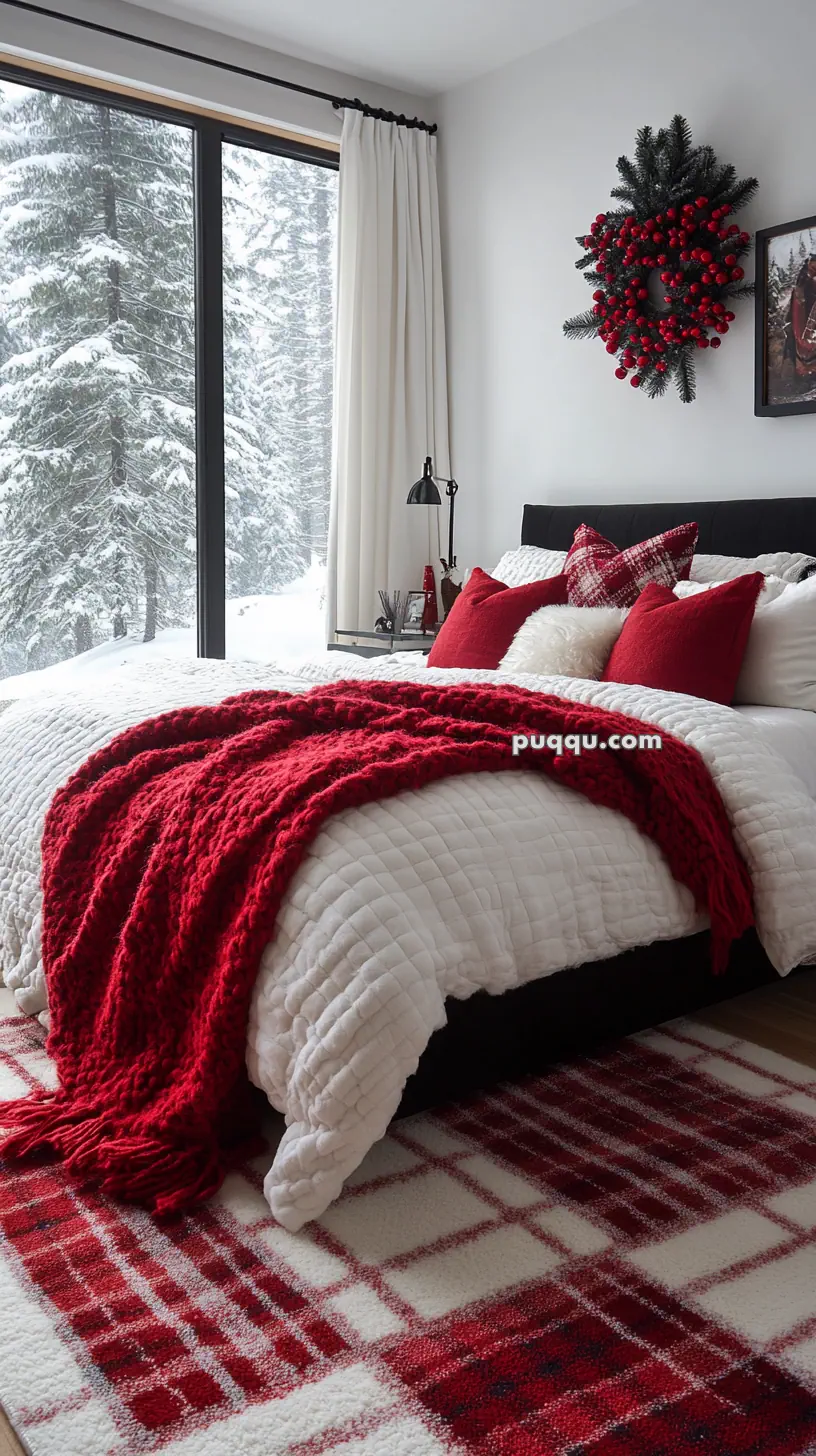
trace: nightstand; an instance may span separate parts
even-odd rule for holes
[[[435,638],[435,632],[423,632],[394,634],[372,631],[353,631],[337,629],[334,637],[351,640],[326,644],[328,650],[353,653],[360,656],[372,658],[390,655],[396,651],[415,651],[422,654],[429,653]]]

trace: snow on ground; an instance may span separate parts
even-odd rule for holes
[[[327,639],[325,619],[326,565],[313,558],[311,566],[301,578],[275,595],[247,597],[226,601],[226,654],[228,659],[261,661],[297,658],[325,651]]]
[[[275,594],[232,599],[226,602],[226,655],[229,660],[288,662],[326,652],[325,603],[326,567],[315,559],[303,577]],[[196,657],[196,630],[191,627],[161,630],[153,642],[144,643],[138,635],[108,641],[83,654],[38,671],[0,679],[0,701],[25,697],[44,691],[56,692],[80,686],[82,682],[108,674],[123,666],[171,658]]]

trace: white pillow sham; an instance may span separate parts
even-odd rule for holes
[[[810,568],[816,567],[816,558],[801,552],[772,552],[749,558],[701,553],[696,553],[691,563],[690,581],[714,583],[721,582],[758,571],[769,576],[775,576],[787,583],[799,582]]]
[[[775,576],[767,576],[757,602],[758,607],[765,606],[786,591],[791,584]],[[693,581],[679,581],[672,590],[677,597],[688,597],[710,590],[724,583],[720,581],[697,582]]]
[[[749,558],[702,553],[695,554],[690,569],[690,581],[714,584],[758,571],[767,576],[777,577],[786,584],[801,581],[809,571],[816,569],[816,558],[802,552],[772,552]],[[528,545],[515,548],[504,553],[492,574],[497,579],[512,587],[559,575],[563,571],[567,553]]]
[[[507,652],[499,665],[500,670],[588,679],[600,678],[627,615],[627,609],[564,606],[544,606],[531,614],[518,630]]]
[[[510,588],[557,576],[562,573],[567,552],[528,546],[519,547],[505,552],[492,574],[494,578],[502,582]]]
[[[755,614],[733,702],[803,709],[816,711],[816,575],[801,582],[787,585],[781,595],[767,605],[759,607]]]

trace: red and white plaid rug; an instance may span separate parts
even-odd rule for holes
[[[816,1451],[816,1071],[687,1021],[629,1040],[550,1075],[402,1123],[371,1153],[328,1214],[296,1237],[276,1226],[261,1193],[264,1159],[230,1176],[218,1200],[197,1216],[160,1228],[145,1215],[71,1188],[56,1165],[0,1173],[0,1398],[33,1456],[83,1456],[151,1452],[172,1456],[680,1456],[799,1456]],[[11,1016],[0,1023],[0,1097],[20,1095],[51,1072],[37,1023]]]

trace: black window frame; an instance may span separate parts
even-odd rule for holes
[[[226,587],[225,530],[223,224],[222,161],[224,145],[238,145],[339,171],[339,155],[316,142],[302,141],[240,124],[220,115],[187,110],[181,105],[122,94],[108,88],[1,61],[0,78],[29,88],[49,91],[189,129],[193,138],[194,239],[195,260],[195,332],[197,656],[224,659],[226,650]]]

